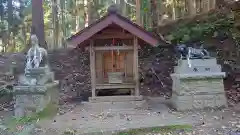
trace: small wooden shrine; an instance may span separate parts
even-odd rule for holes
[[[150,33],[126,18],[118,14],[116,10],[112,7],[107,10],[108,11],[107,15],[103,17],[88,27],[84,29],[72,36],[68,40],[68,46],[73,47],[81,47],[89,50],[90,54],[91,83],[92,91],[92,95],[91,100],[96,99],[101,97],[96,97],[96,90],[122,89],[131,89],[131,96],[136,98],[140,96],[139,91],[139,82],[138,59],[138,49],[143,45],[150,44],[148,45],[157,46],[159,43],[159,38]]]

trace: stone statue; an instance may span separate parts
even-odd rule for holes
[[[38,39],[36,35],[31,35],[31,46],[32,46],[29,50],[27,54],[27,60],[25,69],[25,73],[29,72],[30,69],[42,67],[46,67],[48,66],[48,62],[47,51],[43,48],[39,47],[39,44]]]
[[[42,84],[42,85],[51,79],[52,77],[49,76],[50,70],[49,71],[48,60],[47,51],[43,48],[39,47],[38,39],[36,35],[34,34],[32,35],[31,36],[31,48],[28,50],[26,58],[26,63],[24,75],[20,76],[19,81],[20,84],[25,85],[33,85]]]
[[[177,45],[175,49],[180,56],[180,59],[186,58],[188,61],[188,66],[191,67],[191,63],[190,60],[193,59],[203,59],[210,58],[210,55],[208,51],[201,46],[198,48],[188,47],[184,44],[181,44]]]

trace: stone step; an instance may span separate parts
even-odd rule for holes
[[[95,103],[98,102],[120,102],[135,101],[142,101],[143,99],[143,97],[141,96],[100,96],[96,97],[91,97],[89,98],[89,102]]]
[[[87,110],[97,111],[99,112],[107,110],[126,110],[130,109],[143,108],[147,107],[147,102],[144,100],[140,101],[133,101],[117,102],[100,102],[96,103],[86,102],[82,102],[83,108]]]

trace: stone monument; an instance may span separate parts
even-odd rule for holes
[[[48,60],[47,51],[43,48],[39,47],[38,40],[36,35],[32,35],[31,38],[31,43],[32,47],[29,50],[27,54],[27,60],[24,74],[19,76],[18,83],[18,85],[14,87],[14,95],[15,99],[14,112],[15,117],[19,117],[28,116],[34,113],[37,113],[44,110],[49,104],[56,105],[58,104],[58,86],[59,82],[54,80],[54,73],[50,71]]]
[[[171,75],[173,82],[172,90],[173,92],[171,100],[172,101],[172,105],[176,110],[182,111],[196,109],[212,108],[225,107],[227,106],[227,102],[224,89],[223,78],[225,77],[225,73],[221,71],[221,66],[217,64],[217,59],[209,56],[205,57],[203,54],[203,57],[194,57],[188,52],[186,58],[181,57],[178,61],[178,65],[174,69],[174,73]],[[194,51],[197,52],[201,51]]]

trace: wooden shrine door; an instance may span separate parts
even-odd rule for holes
[[[125,74],[125,64],[126,52],[118,51],[108,51],[110,52],[105,52],[103,53],[104,67],[103,66],[104,70],[104,78],[107,78],[107,73],[110,72],[124,72]]]

